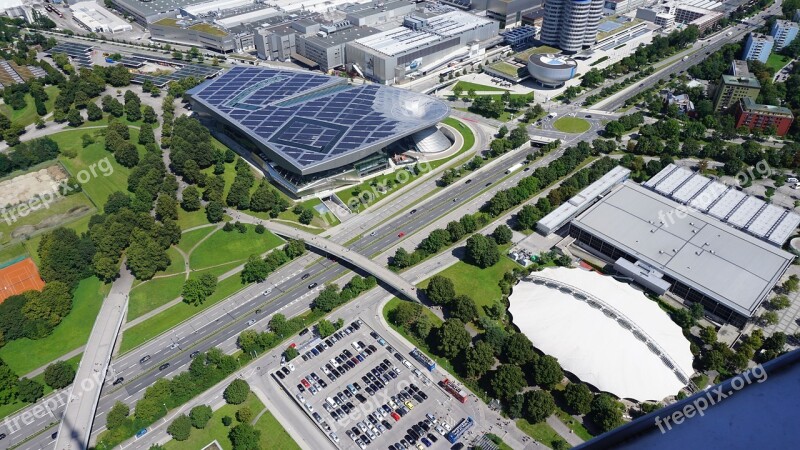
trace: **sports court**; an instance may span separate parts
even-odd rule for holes
[[[29,290],[41,290],[45,285],[40,276],[37,267],[31,258],[26,258],[18,262],[12,264],[0,269],[0,303],[9,297],[20,294]]]

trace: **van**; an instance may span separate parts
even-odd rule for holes
[[[402,363],[408,368],[411,369],[412,367],[412,366],[408,360],[403,359]]]
[[[326,399],[326,403],[331,406],[334,407],[336,406],[336,402],[330,397],[327,397]]]
[[[786,179],[787,183],[798,183],[800,180],[797,179],[799,178],[794,177],[790,177]]]

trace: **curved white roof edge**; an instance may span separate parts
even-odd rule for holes
[[[609,392],[621,398],[659,401],[678,392],[693,373],[693,356],[681,329],[657,305],[631,286],[604,275],[581,269],[547,268],[530,276],[516,285],[510,299],[510,311],[518,328],[525,333],[537,348],[557,358],[563,368],[600,390]],[[628,322],[630,327],[621,325],[620,322]],[[589,301],[603,308],[592,307]]]

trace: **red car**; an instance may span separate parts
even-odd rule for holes
[[[304,387],[308,388],[310,387],[310,383],[304,378],[300,380],[302,381],[301,382]]]
[[[395,412],[393,412],[392,411],[391,416],[396,422],[400,420],[400,416]]]
[[[398,235],[399,238],[401,238],[406,235],[405,234],[404,232],[400,232]]]

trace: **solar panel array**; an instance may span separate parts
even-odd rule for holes
[[[769,204],[764,201],[684,168],[670,164],[643,184],[647,187],[682,204],[687,204],[720,220],[760,238],[764,239],[775,245],[781,246],[794,232],[800,223],[800,215],[787,209]]]
[[[302,169],[351,152],[367,149],[382,143],[387,143],[436,123],[446,117],[448,109],[444,103],[420,94],[380,85],[351,85],[343,78],[304,72],[255,67],[236,67],[216,79],[189,91],[194,100],[207,106],[294,164],[296,168]]]
[[[51,55],[59,53],[65,54],[77,65],[81,67],[92,67],[91,52],[93,47],[88,45],[69,42],[63,42],[48,50],[47,54]]]

